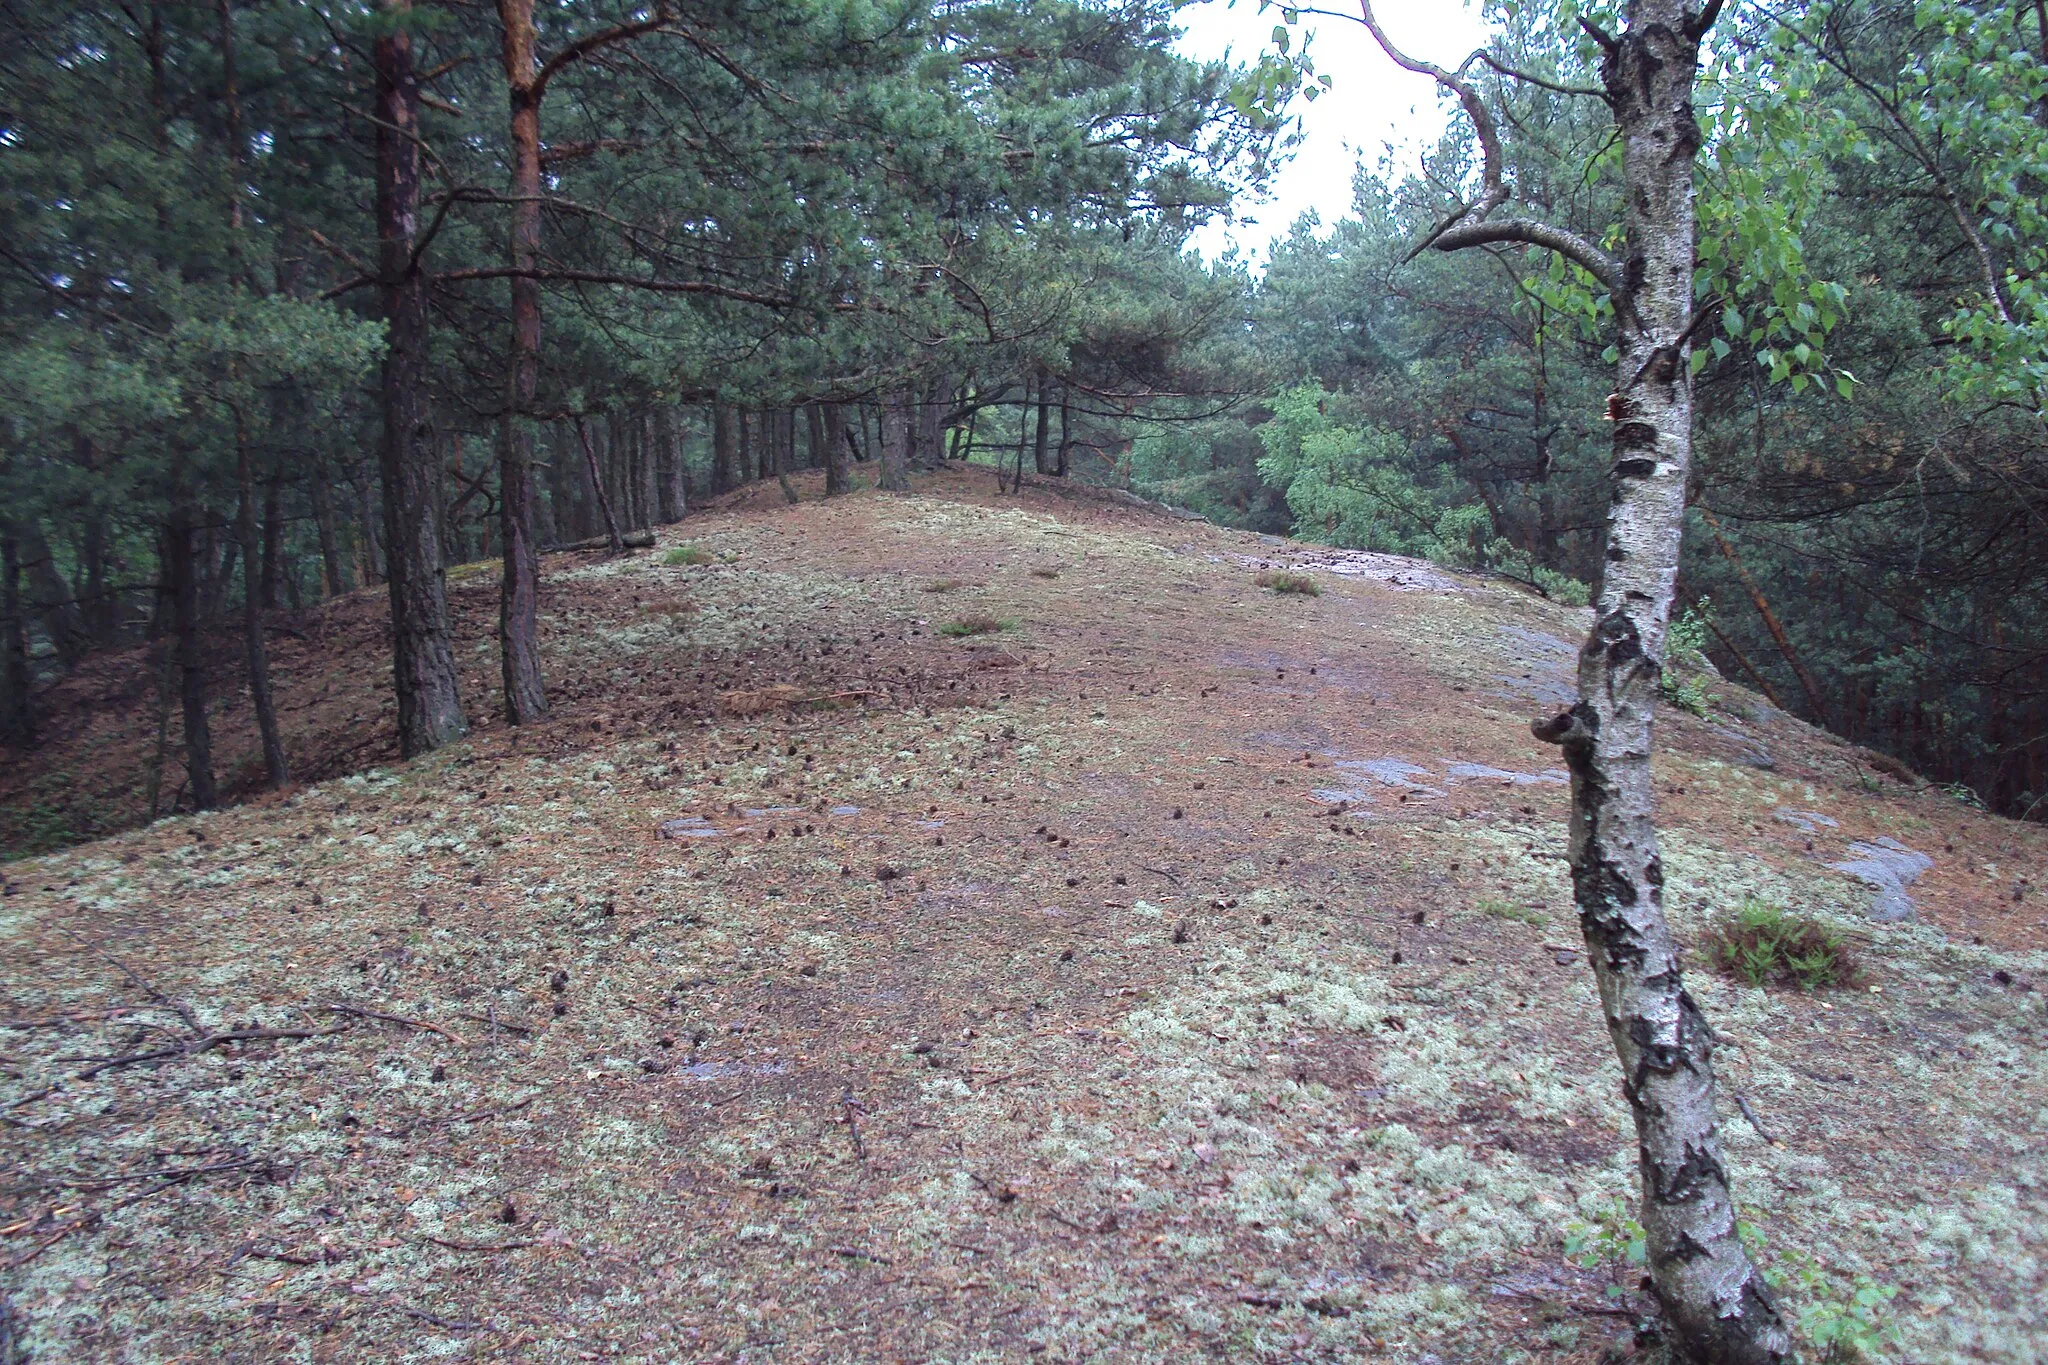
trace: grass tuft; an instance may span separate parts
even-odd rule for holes
[[[1709,929],[1702,944],[1709,961],[1718,969],[1758,987],[1773,983],[1811,990],[1855,984],[1861,973],[1843,935],[1832,929],[1766,902],[1751,897]]]
[[[663,557],[663,563],[670,566],[697,566],[713,562],[715,557],[711,552],[694,543],[686,543],[670,549]]]
[[[963,580],[955,578],[943,578],[927,584],[924,590],[928,592],[937,593],[954,591],[966,585]]]
[[[957,618],[940,625],[937,629],[940,634],[957,638],[962,638],[998,632],[1009,628],[1012,623],[984,614],[976,614]]]
[[[1254,580],[1257,585],[1283,595],[1320,596],[1320,588],[1316,581],[1306,575],[1280,570],[1266,570],[1258,573]]]
[[[1481,913],[1494,918],[1518,922],[1539,927],[1549,924],[1549,918],[1540,911],[1499,899],[1481,899],[1475,903],[1474,908]]]

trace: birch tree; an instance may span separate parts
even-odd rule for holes
[[[1627,0],[1619,33],[1579,18],[1601,53],[1599,96],[1611,110],[1621,158],[1621,256],[1572,230],[1511,212],[1498,126],[1468,72],[1477,61],[1517,75],[1481,52],[1455,72],[1409,56],[1392,44],[1367,0],[1361,0],[1361,20],[1390,59],[1455,95],[1472,124],[1482,159],[1480,196],[1446,215],[1417,247],[1445,252],[1507,243],[1552,251],[1584,270],[1611,298],[1617,378],[1606,416],[1614,423],[1610,505],[1594,624],[1579,654],[1577,703],[1532,727],[1539,738],[1560,746],[1573,778],[1570,853],[1575,903],[1637,1135],[1642,1213],[1651,1279],[1682,1357],[1741,1365],[1790,1359],[1791,1339],[1770,1291],[1738,1237],[1734,1200],[1717,1133],[1712,1030],[1683,985],[1679,956],[1663,907],[1651,764],[1653,722],[1676,583],[1693,428],[1691,342],[1709,313],[1695,308],[1695,164],[1703,138],[1692,107],[1702,45],[1723,0]]]

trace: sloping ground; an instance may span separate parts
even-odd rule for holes
[[[1004,500],[955,473],[910,496],[727,506],[676,529],[720,561],[669,567],[659,554],[551,567],[548,646],[564,718],[216,815],[178,818],[6,869],[6,1264],[12,1323],[40,1360],[1591,1360],[1617,1329],[1600,1274],[1564,1262],[1561,1234],[1633,1189],[1623,1109],[1567,901],[1563,788],[1526,723],[1567,689],[1578,614],[1407,561],[1313,551],[1044,493]],[[1908,1361],[2041,1359],[2048,1232],[2043,837],[1860,767],[1855,753],[1721,683],[1714,715],[1661,726],[1666,862],[1682,935],[1752,894],[1814,912],[1856,935],[1868,980],[1821,996],[1751,989],[1696,970],[1692,988],[1723,1035],[1723,1074],[1777,1141],[1737,1118],[1723,1130],[1738,1189],[1781,1269],[1803,1248],[1838,1295],[1860,1273],[1900,1290],[1884,1312]],[[1851,863],[1886,838],[1931,856],[1914,925],[1875,925]],[[324,658],[327,700],[373,746],[382,663],[363,614],[354,655]],[[1323,595],[1277,598],[1251,582],[1263,564],[1307,569]],[[1014,625],[963,639],[937,628],[979,614]],[[492,671],[473,602],[465,657]],[[286,698],[306,702],[311,655]]]

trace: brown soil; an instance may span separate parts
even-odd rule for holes
[[[1286,545],[1043,487],[1006,499],[983,471],[932,476],[914,497],[744,494],[667,532],[652,553],[549,560],[545,627],[555,721],[521,732],[490,722],[489,572],[452,575],[475,735],[417,763],[394,763],[379,596],[362,592],[293,623],[275,658],[290,751],[315,784],[207,816],[181,815],[6,868],[5,1205],[0,1222],[10,1320],[42,1360],[1055,1361],[1592,1360],[1616,1331],[1600,1273],[1565,1264],[1566,1227],[1610,1215],[1634,1171],[1560,861],[1566,798],[1527,722],[1568,679],[1580,614],[1425,565]],[[1849,928],[1866,976],[1854,991],[1768,993],[1695,972],[1693,989],[1723,1034],[1722,1072],[1776,1142],[1727,1110],[1727,1159],[1799,1313],[1845,1301],[1859,1274],[1900,1290],[1881,1317],[1908,1361],[2038,1359],[2048,1181],[2042,888],[2048,837],[1875,772],[1851,750],[1718,681],[1712,717],[1672,716],[1659,733],[1674,922],[1689,942],[1748,894]],[[48,699],[65,727],[0,780],[19,837],[134,823],[157,730],[148,659],[100,659]],[[1931,855],[1917,927],[1870,924],[1861,885],[1827,866],[1880,835]],[[247,771],[246,708],[222,704],[219,748]],[[1321,594],[1277,596],[1254,583],[1264,568],[1310,574]],[[961,640],[936,627],[982,614],[1013,627]],[[704,566],[661,563],[684,540],[721,557]],[[1811,833],[1777,812],[1826,814]]]

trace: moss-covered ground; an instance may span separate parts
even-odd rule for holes
[[[1632,1190],[1632,1148],[1563,876],[1565,789],[1526,723],[1566,687],[1581,614],[1420,564],[1295,547],[1042,489],[999,499],[981,474],[945,473],[908,496],[735,498],[632,557],[549,560],[545,630],[558,719],[520,732],[496,724],[423,761],[392,762],[375,592],[334,604],[282,670],[289,739],[326,780],[224,812],[169,818],[6,867],[1,1243],[8,1328],[39,1361],[1593,1361],[1620,1328],[1601,1273],[1566,1263],[1562,1234]],[[1763,991],[1695,970],[1691,986],[1720,1032],[1727,1156],[1770,1263],[1813,1257],[1819,1301],[1865,1275],[1899,1291],[1882,1314],[1898,1361],[2033,1361],[2048,1353],[2048,1062],[2044,1062],[2043,835],[1875,773],[1851,750],[1718,681],[1710,714],[1664,722],[1660,776],[1673,920],[1687,942],[1748,896],[1795,908],[1849,934],[1866,975],[1852,991]],[[140,657],[73,684],[78,723],[0,785],[18,812],[71,794],[47,772],[87,773],[108,828],[131,822],[153,732]],[[1866,920],[1867,888],[1829,865],[1881,835],[1933,856],[1912,926]],[[489,574],[453,580],[475,713],[490,710]],[[1262,568],[1311,575],[1319,596],[1261,591]],[[937,626],[983,614],[1010,628],[950,639]],[[687,539],[709,562],[664,562]]]

